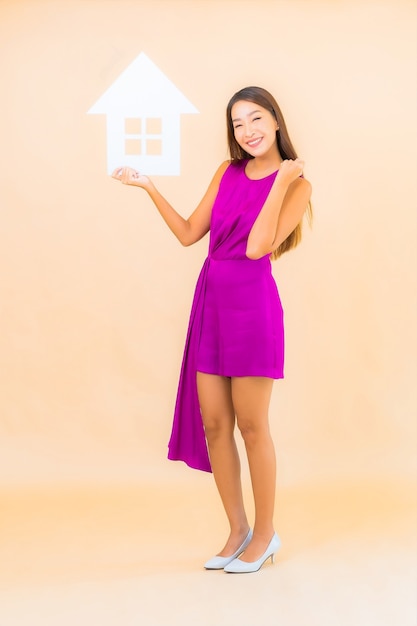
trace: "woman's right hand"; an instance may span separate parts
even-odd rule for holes
[[[124,184],[136,186],[141,187],[145,189],[150,187],[151,183],[150,179],[146,176],[141,174],[136,170],[132,168],[124,166],[125,167],[118,167],[112,172],[111,176],[117,180],[119,180]]]

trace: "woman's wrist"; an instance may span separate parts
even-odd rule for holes
[[[280,173],[278,172],[277,176],[274,182],[274,187],[279,190],[285,195],[291,182],[285,174],[284,174],[280,176]]]

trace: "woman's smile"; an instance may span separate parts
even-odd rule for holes
[[[246,142],[248,146],[252,147],[250,148],[255,148],[259,146],[263,138],[261,137],[258,138],[249,140]]]

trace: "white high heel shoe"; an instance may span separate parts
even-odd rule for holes
[[[224,557],[220,556],[216,556],[207,561],[204,565],[205,569],[216,570],[222,569],[234,560],[245,550],[247,546],[250,542],[252,538],[253,531],[250,529],[247,536],[242,544],[234,554],[230,556]]]
[[[270,557],[273,564],[275,554],[281,546],[281,542],[277,534],[275,532],[265,552],[257,561],[251,562],[245,562],[237,558],[236,558],[223,568],[226,573],[250,573],[258,571]]]

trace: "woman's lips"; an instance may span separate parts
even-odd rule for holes
[[[254,148],[258,146],[261,142],[262,140],[262,138],[258,138],[256,139],[252,139],[254,140],[247,141],[247,145],[252,148]]]

